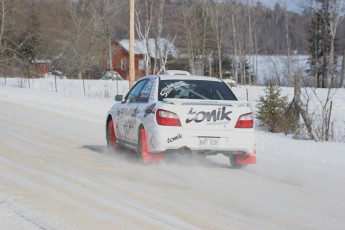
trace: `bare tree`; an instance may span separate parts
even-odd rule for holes
[[[90,3],[86,1],[73,2],[68,0],[67,9],[70,15],[71,24],[65,45],[66,45],[64,56],[65,56],[65,61],[68,57],[68,62],[65,62],[65,67],[69,69],[70,73],[76,72],[79,79],[83,79],[84,94],[86,94],[85,84],[83,72],[92,64],[93,60],[93,53],[96,42],[96,30],[98,26],[97,21],[95,19],[95,15],[90,14]]]
[[[333,130],[331,125],[332,117],[331,119],[332,111],[332,98],[335,93],[335,89],[328,88],[326,96],[321,96],[320,92],[317,91],[320,89],[314,88],[304,89],[306,90],[302,94],[303,97],[300,109],[302,117],[306,126],[308,134],[311,139],[315,139],[317,141],[327,141],[331,140],[331,136],[333,135]],[[316,103],[312,105],[312,101],[316,101]]]
[[[144,55],[145,67],[146,74],[151,73],[159,73],[165,70],[168,58],[174,51],[173,46],[176,36],[171,37],[168,33],[164,39],[163,36],[165,8],[165,0],[156,1],[150,0],[146,0],[141,2],[137,5],[136,12],[136,31],[140,40],[136,42],[138,46],[142,47],[145,53]]]
[[[237,32],[235,24],[236,24],[235,19],[236,5],[232,2],[234,1],[228,1],[227,4],[227,10],[228,26],[231,36],[230,35],[231,40],[232,41],[230,41],[233,52],[232,53],[232,77],[233,75],[235,81],[238,82],[237,62],[238,58],[237,45],[238,42],[237,41],[238,39]]]
[[[151,60],[149,52],[148,43],[148,42],[153,21],[154,2],[152,1],[145,0],[143,5],[145,6],[143,6],[138,4],[135,6],[137,6],[136,15],[136,31],[140,39],[142,44],[137,44],[139,45],[143,45],[144,49],[145,51],[146,49],[146,54],[144,55],[145,67],[146,74],[152,73],[151,72]]]
[[[30,88],[30,81],[32,61],[37,57],[37,50],[40,40],[38,30],[39,24],[36,15],[36,4],[33,2],[23,2],[18,0],[8,1],[0,1],[0,65],[2,68],[2,73],[6,76],[13,73],[14,70],[17,70],[16,74],[27,77],[26,85]],[[12,67],[16,65],[16,69]]]
[[[108,54],[107,69],[109,69],[111,74],[114,74],[113,69],[114,64],[113,61],[113,41],[116,37],[116,32],[121,29],[122,22],[121,19],[123,8],[127,7],[127,2],[122,1],[118,0],[91,0],[90,10],[92,15],[93,15],[95,32],[96,36],[106,41],[107,45]],[[118,80],[116,77],[116,92],[118,92]]]
[[[344,48],[343,54],[342,67],[341,71],[340,82],[339,87],[344,87],[345,73],[345,50]]]
[[[164,8],[165,0],[161,0],[159,4],[159,9],[157,13],[156,19],[156,23],[154,24],[156,28],[154,31],[155,47],[155,58],[159,60],[158,62],[156,61],[155,60],[153,69],[154,67],[155,72],[161,72],[164,68],[165,70],[165,63],[167,63],[163,61],[163,57],[162,50],[163,49],[161,39],[163,27],[163,20]]]
[[[0,28],[0,50],[2,47],[3,39],[5,28],[5,23],[7,20],[8,9],[7,8],[7,2],[9,2],[5,0],[1,0],[0,3],[0,8],[1,6],[0,13],[0,21],[1,19]]]
[[[342,19],[341,12],[344,6],[345,0],[317,0],[311,2],[315,4],[315,11],[314,15],[312,37],[310,41],[312,45],[311,52],[311,65],[313,74],[316,76],[317,82],[317,86],[326,87],[334,87],[338,84],[336,81],[336,65],[335,61],[336,57],[335,48],[335,39],[338,25]]]
[[[247,2],[248,21],[248,32],[249,54],[250,55],[252,56],[254,53],[254,44],[253,40],[254,40],[253,34],[252,30],[253,31],[252,14],[252,7],[249,0]],[[251,85],[252,83],[252,79],[250,75],[248,77],[248,84]]]
[[[343,10],[344,6],[345,0],[329,0],[330,2],[330,14],[331,18],[329,26],[329,30],[331,35],[330,47],[329,58],[329,67],[326,69],[330,72],[327,74],[328,78],[327,80],[328,86],[328,87],[332,86],[334,87],[336,83],[335,82],[336,77],[335,76],[335,69],[336,69],[334,61],[335,51],[335,40],[337,28],[339,23],[343,18],[341,15],[341,11]]]
[[[180,6],[181,20],[182,20],[179,32],[181,34],[179,44],[183,51],[187,53],[190,72],[195,75],[198,68],[198,74],[204,74],[205,66],[208,61],[209,55],[212,51],[210,42],[214,37],[211,27],[211,21],[208,13],[207,12],[207,5],[197,1],[192,3],[181,1]]]
[[[195,11],[196,11],[195,7],[191,7],[189,8],[183,1],[181,4],[181,11],[183,23],[183,34],[186,40],[188,56],[189,67],[192,74],[195,74],[195,59],[197,55],[198,51],[198,44],[200,37],[198,35],[199,30],[197,25],[201,25],[197,22],[197,18],[195,16]]]
[[[5,52],[6,48],[3,43],[6,30],[7,23],[8,17],[9,12],[8,1],[4,0],[1,0],[0,3],[0,48],[0,52],[1,56],[0,65],[2,68],[2,73],[5,78],[5,85],[6,83],[6,79],[8,75],[8,68],[9,59],[6,57]]]
[[[222,64],[223,58],[224,40],[225,13],[226,12],[225,5],[224,3],[219,3],[209,10],[210,12],[211,24],[213,28],[215,34],[217,51],[218,57],[218,62],[219,76],[221,80],[223,77],[223,71]]]
[[[36,15],[39,22],[39,27],[40,43],[37,48],[39,53],[38,57],[42,59],[51,59],[53,62],[51,68],[52,71],[57,67],[62,56],[61,54],[64,53],[66,39],[68,32],[68,26],[70,22],[69,12],[67,10],[67,4],[65,0],[56,0],[52,1],[42,1],[38,4],[36,4],[37,12],[36,10]]]
[[[290,54],[291,47],[290,45],[289,32],[289,22],[288,7],[288,0],[285,0],[285,35],[286,39],[287,55],[287,78],[288,86],[292,86],[291,65]]]

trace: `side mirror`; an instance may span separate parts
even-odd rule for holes
[[[123,95],[116,95],[115,97],[115,101],[120,102],[123,100]]]

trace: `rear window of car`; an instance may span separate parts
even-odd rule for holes
[[[158,97],[159,101],[161,101],[165,98],[190,99],[213,100],[237,100],[236,96],[233,93],[225,83],[216,81],[194,80],[160,80],[159,86]]]

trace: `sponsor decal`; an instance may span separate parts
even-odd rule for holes
[[[172,83],[167,86],[161,90],[160,95],[166,97],[172,92],[170,91],[177,90],[181,87],[190,85],[188,84],[183,81],[179,81],[179,82]]]
[[[131,117],[136,117],[139,112],[140,111],[138,107],[136,107],[131,115]]]
[[[139,106],[137,106],[133,111],[130,116],[129,119],[126,119],[124,125],[124,132],[125,136],[128,136],[131,131],[137,123],[137,119],[136,118],[138,114],[140,111]]]
[[[129,119],[125,121],[124,128],[124,132],[125,136],[128,136],[130,132],[134,127],[135,124],[133,123],[135,122],[134,119]]]
[[[156,103],[154,103],[150,105],[145,108],[145,112],[144,117],[146,117],[152,113],[155,113],[156,109],[155,110]]]
[[[232,119],[228,116],[233,112],[231,111],[226,112],[226,107],[222,107],[222,108],[215,109],[211,111],[198,111],[200,112],[193,111],[193,108],[191,108],[187,114],[189,116],[186,120],[186,122],[187,124],[193,121],[197,123],[199,123],[205,120],[209,122],[211,121],[215,122],[218,121],[222,121],[224,120],[229,121]]]
[[[182,136],[183,135],[179,133],[179,135],[178,133],[175,137],[169,138],[167,139],[167,143],[170,143],[183,138]]]
[[[214,122],[210,123],[212,122],[206,123],[206,126],[224,126],[224,128],[228,127],[226,126],[229,125],[230,122],[228,121],[222,121],[220,122]]]

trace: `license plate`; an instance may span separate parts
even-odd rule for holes
[[[216,137],[199,137],[199,147],[207,147],[218,148],[220,144],[220,138]]]

